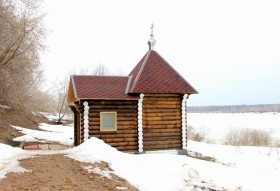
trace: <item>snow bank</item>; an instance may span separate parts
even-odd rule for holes
[[[192,169],[192,165],[189,164],[196,160],[185,156],[181,156],[173,154],[146,154],[138,155],[128,154],[120,152],[103,142],[103,141],[93,137],[79,146],[68,151],[68,156],[74,159],[84,162],[98,162],[102,161],[107,162],[116,174],[124,178],[141,190],[148,191],[160,190],[164,191],[181,190],[191,190],[195,182],[199,183],[203,182],[196,171]],[[205,164],[210,163],[204,161]],[[198,165],[202,165],[198,161]]]
[[[21,127],[15,126],[11,126],[26,135],[19,137],[15,138],[14,141],[18,141],[23,142],[33,141],[48,142],[48,141],[57,142],[66,145],[73,145],[73,135],[74,133],[73,126],[53,125],[43,123],[39,125],[40,130],[41,129],[45,131],[28,129]]]
[[[178,190],[182,185],[183,181],[181,172],[178,173],[178,166],[179,168],[178,161],[180,164],[180,158],[183,159],[183,157],[179,157],[177,161],[171,166],[174,155],[164,155],[164,157],[158,154],[156,155],[135,155],[123,153],[118,151],[114,148],[104,143],[103,141],[93,137],[81,145],[77,147],[69,150],[68,156],[80,161],[87,162],[98,162],[103,161],[107,162],[114,171],[118,175],[124,178],[134,185],[142,190]]]
[[[98,162],[102,161],[107,162],[116,174],[126,179],[133,185],[143,191],[162,190],[170,191],[187,190],[192,190],[200,188],[218,190],[252,190],[256,191],[267,190],[277,190],[280,186],[279,178],[280,176],[280,148],[239,147],[220,145],[214,145],[189,141],[188,146],[189,150],[199,152],[207,156],[211,156],[217,159],[217,162],[210,162],[173,154],[146,154],[138,155],[128,154],[120,152],[96,138],[92,138],[77,147],[67,151],[69,157],[84,162]]]
[[[12,147],[8,145],[2,144],[0,142],[0,153],[1,151],[0,158],[0,180],[3,179],[8,172],[13,172],[20,173],[26,171],[25,169],[19,166],[19,164],[18,159],[23,158],[24,158],[25,154],[25,152],[21,149]]]

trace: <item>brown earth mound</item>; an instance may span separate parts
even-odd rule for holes
[[[43,116],[39,115],[36,115],[29,111],[23,108],[17,107],[3,107],[4,104],[0,102],[0,143],[9,144],[7,145],[15,146],[19,146],[20,142],[15,142],[14,143],[13,138],[20,136],[21,135],[23,135],[17,131],[9,125],[13,125],[27,128],[32,129],[38,129],[38,124],[42,122],[46,122],[49,120]]]
[[[7,178],[0,180],[0,190],[11,191],[25,190],[26,191],[42,190],[47,191],[53,190],[66,191],[89,191],[87,190],[98,191],[121,190],[125,190],[134,191],[138,190],[127,182],[127,181],[115,175],[111,174],[112,178],[110,179],[103,177],[99,174],[89,172],[82,167],[85,166],[91,166],[95,167],[97,166],[101,169],[110,169],[106,163],[82,163],[69,158],[65,156],[60,154],[54,155],[46,155],[33,158],[24,159],[20,161],[20,165],[26,169],[31,171],[20,174],[14,173],[8,173]]]

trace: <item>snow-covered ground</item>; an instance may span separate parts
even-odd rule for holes
[[[20,127],[16,126],[11,126],[16,129],[25,135],[15,138],[14,141],[25,142],[31,142],[36,141],[41,142],[45,142],[49,141],[56,142],[66,145],[73,145],[73,135],[74,131],[73,129],[73,125],[68,126],[58,125],[51,125],[44,123],[43,123],[39,125],[39,129],[42,129],[40,130],[34,130]]]
[[[223,142],[226,135],[231,129],[240,129],[244,128],[255,129],[263,130],[271,133],[272,139],[276,142],[280,141],[280,113],[265,112],[267,113],[188,113],[188,125],[191,125],[195,129],[201,132],[205,133],[207,139],[219,143]]]
[[[102,141],[96,138],[91,138],[90,140],[79,146],[68,151],[70,157],[83,162],[97,162],[104,161],[108,163],[115,173],[126,179],[141,190],[164,190],[168,191],[177,190],[192,190],[195,186],[221,190],[224,188],[228,190],[277,190],[280,185],[279,179],[280,175],[280,148],[242,147],[238,147],[219,145],[214,145],[189,141],[189,149],[217,159],[217,162],[210,162],[173,154],[149,154],[137,155],[127,154],[120,152],[106,144]]]
[[[21,173],[27,170],[19,166],[19,164],[18,160],[26,157],[26,152],[19,148],[15,148],[8,145],[7,145],[0,143],[0,180],[3,179],[8,172],[12,172]]]
[[[103,170],[89,166],[83,167],[89,170],[101,174],[105,177],[110,178],[110,173],[114,173],[124,178],[141,190],[147,191],[154,190],[164,190],[169,191],[176,190],[194,190],[194,188],[209,188],[219,190],[240,190],[244,191],[274,190],[278,190],[280,186],[280,148],[252,147],[240,147],[210,144],[191,141],[188,142],[188,150],[201,153],[205,156],[209,156],[215,158],[217,162],[211,162],[174,154],[163,153],[135,155],[120,152],[96,138],[92,138],[81,145],[69,150],[59,151],[74,159],[85,162],[97,162],[104,161],[108,163],[114,172]],[[19,166],[18,159],[29,157],[39,152],[35,151],[26,151],[6,145],[0,143],[0,179],[5,177],[8,172],[22,172],[25,170]],[[73,132],[73,127],[67,127],[63,126],[42,124],[40,127],[43,131],[30,130],[19,127],[15,127],[29,137],[46,141],[56,141],[66,144],[71,143],[65,139],[71,139]],[[55,152],[47,152],[48,155]]]
[[[50,120],[58,120],[59,116],[58,113],[52,113],[54,114],[50,113],[43,112],[39,112],[37,113],[32,113],[35,115],[42,115],[46,117]],[[67,113],[63,118],[63,120],[71,120],[73,119],[73,115],[71,114],[67,115]]]

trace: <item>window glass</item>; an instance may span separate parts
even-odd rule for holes
[[[117,130],[116,119],[116,112],[101,112],[100,115],[100,125],[101,131],[115,131]]]

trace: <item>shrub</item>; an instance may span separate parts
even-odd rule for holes
[[[190,140],[201,142],[206,141],[206,134],[204,130],[202,129],[199,130],[199,131],[195,129],[191,126],[188,126],[187,131],[187,138]]]
[[[242,146],[270,146],[271,142],[271,133],[266,131],[254,129],[250,129],[246,128],[248,129],[231,129],[226,136],[225,140],[225,144],[229,145]]]

